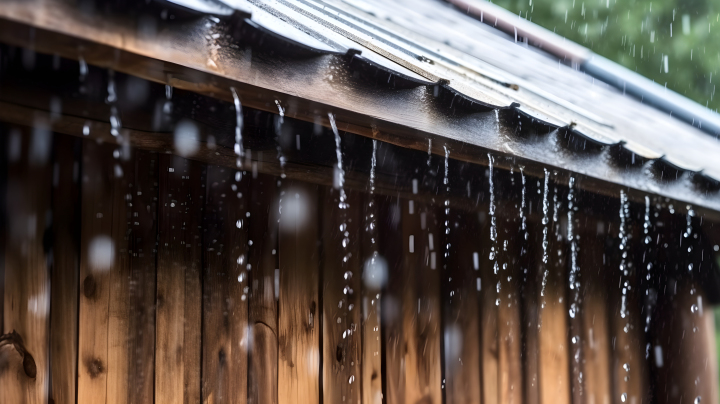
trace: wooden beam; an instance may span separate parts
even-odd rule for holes
[[[204,210],[206,167],[196,162],[170,155],[159,155],[159,224],[157,279],[157,320],[155,378],[155,402],[200,403],[201,351],[202,285],[201,280],[203,245],[202,219]]]
[[[151,132],[127,128],[121,129],[121,137],[114,137],[110,134],[111,128],[109,122],[96,119],[86,119],[71,115],[62,115],[52,119],[48,111],[28,107],[14,103],[0,101],[0,120],[20,125],[32,127],[35,121],[48,122],[53,131],[86,139],[91,138],[105,143],[116,144],[128,144],[134,148],[165,154],[177,154],[172,133]],[[259,173],[277,176],[284,172],[287,178],[328,186],[333,186],[333,174],[331,164],[317,164],[309,171],[307,162],[301,159],[296,162],[289,158],[282,171],[274,150],[258,154],[263,150],[253,150],[244,160],[248,166],[254,165]],[[237,167],[237,156],[232,148],[201,141],[197,143],[198,149],[189,159],[207,164],[217,165],[233,169]],[[384,175],[379,171],[376,175],[376,193],[384,195],[399,195],[411,197],[421,201],[430,202],[435,194],[421,189],[417,195],[413,194],[410,184],[399,183],[395,172]],[[348,190],[366,191],[368,182],[368,174],[348,169],[345,179],[345,185]],[[449,198],[454,206],[469,208],[475,205],[474,200],[470,201],[462,195],[451,195]],[[213,133],[214,128],[199,125],[202,139]],[[84,136],[84,129],[87,125],[90,135]],[[345,138],[344,132],[341,136]]]

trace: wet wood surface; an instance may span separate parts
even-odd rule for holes
[[[206,189],[206,209],[204,238],[203,299],[202,350],[202,399],[204,403],[230,403],[245,400],[247,396],[247,358],[249,339],[247,290],[248,286],[247,249],[249,244],[246,227],[237,224],[247,219],[247,178],[238,180],[235,170],[217,166],[209,166],[207,170]]]
[[[279,211],[278,200],[279,192],[275,177],[259,174],[250,181],[250,208],[251,216],[247,220],[249,239],[253,240],[253,245],[248,252],[248,262],[252,267],[251,280],[252,284],[249,305],[249,321],[252,332],[252,348],[249,353],[248,402],[254,404],[278,404],[278,312],[277,295],[279,291],[276,284],[279,274],[278,267],[278,225]]]
[[[205,197],[205,168],[198,163],[171,155],[161,155],[159,164],[157,299],[155,386],[155,402],[200,403],[201,335],[202,303],[202,268],[203,240],[202,221]]]
[[[113,403],[153,403],[154,397],[155,314],[157,210],[157,154],[142,151],[137,151],[114,165],[115,185],[112,218],[112,235],[115,245],[116,265],[109,274],[110,285],[108,335],[108,366],[107,401]]]
[[[525,240],[516,215],[512,217],[499,217],[499,221],[497,261],[498,265],[498,283],[496,284],[498,317],[498,402],[521,404],[524,399],[523,389],[521,319],[521,287],[523,275],[521,256]]]
[[[582,321],[579,334],[582,346],[582,366],[583,378],[582,393],[587,402],[602,403],[614,402],[612,394],[611,367],[611,343],[609,331],[609,312],[606,302],[606,289],[615,285],[608,284],[608,273],[613,270],[603,263],[605,250],[604,243],[605,232],[607,224],[603,221],[590,217],[580,217],[579,222],[580,248],[578,264],[580,269],[581,294],[582,298],[580,317]]]
[[[320,210],[330,215],[323,215],[321,233],[323,255],[322,260],[323,342],[323,401],[328,404],[342,402],[350,404],[360,404],[362,396],[362,327],[362,305],[361,294],[362,286],[360,253],[361,199],[357,193],[349,193],[345,201],[340,201],[341,190],[323,187],[320,191]]]
[[[494,253],[497,246],[491,238],[491,228],[492,216],[484,214],[479,246],[481,250],[480,258],[480,271],[481,289],[479,305],[481,338],[481,359],[482,393],[483,402],[490,403],[499,403],[499,329],[498,307],[496,302],[499,297],[497,292],[496,285],[499,278],[494,272],[495,257]]]
[[[548,224],[542,228],[544,233],[547,227],[547,263],[543,262],[542,255],[536,253],[536,259],[543,263],[541,272],[538,320],[539,357],[538,374],[539,378],[540,400],[542,404],[552,403],[563,404],[570,403],[570,353],[568,327],[567,284],[567,258],[568,250],[567,245],[561,234],[560,211],[555,216],[554,211],[561,209],[556,200],[562,197],[558,193],[558,188],[550,183],[551,190],[548,196]]]
[[[123,148],[113,144],[54,135],[46,164],[38,164],[33,132],[19,127],[20,154],[9,154],[8,190],[9,222],[8,230],[16,237],[7,243],[5,285],[19,285],[4,291],[4,334],[16,329],[37,366],[37,376],[26,377],[21,352],[0,339],[1,397],[16,402],[64,400],[77,379],[77,402],[248,402],[257,403],[332,402],[377,403],[622,402],[645,402],[650,396],[662,403],[701,397],[702,403],[716,398],[713,327],[709,299],[698,278],[662,277],[646,285],[639,269],[624,276],[629,282],[628,317],[620,314],[618,219],[577,212],[574,222],[581,299],[579,312],[571,314],[573,291],[567,282],[572,259],[568,241],[567,190],[549,183],[547,264],[543,263],[542,196],[527,196],[528,238],[523,237],[521,205],[510,204],[519,188],[518,175],[494,171],[496,215],[490,215],[484,177],[475,209],[452,206],[446,214],[441,194],[434,205],[423,200],[348,191],[348,209],[339,209],[339,189],[267,175],[248,164],[241,169],[209,165],[175,156]],[[678,249],[666,249],[662,256],[648,255],[648,260],[709,265],[700,241],[682,241],[698,251],[681,262]],[[679,245],[686,217],[660,217],[660,242]],[[627,221],[632,233],[628,262],[638,269],[646,248],[637,234],[642,228],[635,219]],[[31,293],[24,276],[44,273],[51,292],[45,306]],[[387,282],[369,286],[369,256],[387,262]],[[641,299],[646,289],[660,292],[647,334],[643,328],[647,301]],[[42,306],[45,312],[42,342],[24,327],[39,320]],[[33,247],[37,257],[17,264],[25,249]],[[576,360],[583,375],[575,385],[573,367]],[[490,226],[494,217],[497,237],[492,241]],[[79,303],[77,319],[73,320],[73,302]],[[580,351],[573,346],[573,336],[579,337]],[[368,229],[372,213],[377,230]],[[77,328],[77,342],[73,352],[73,331]],[[47,222],[28,220],[33,215]]]
[[[51,276],[48,266],[48,254],[44,247],[46,231],[51,224],[52,217],[46,214],[52,207],[51,199],[53,171],[51,149],[52,136],[49,131],[37,130],[32,133],[28,130],[23,133],[18,129],[5,139],[16,144],[17,153],[8,155],[7,190],[7,209],[15,213],[7,217],[8,229],[14,230],[13,236],[7,238],[5,262],[3,333],[17,332],[25,348],[34,358],[33,372],[29,373],[22,357],[8,346],[0,347],[1,360],[6,363],[0,372],[0,402],[44,403],[48,397],[50,378],[50,330]]]
[[[281,201],[282,212],[279,218],[279,267],[278,348],[278,404],[288,404],[302,402],[320,402],[320,376],[321,354],[320,337],[322,333],[321,314],[322,310],[319,299],[319,255],[318,242],[319,238],[318,217],[318,187],[303,183],[286,181],[284,194]]]
[[[401,264],[391,276],[388,296],[392,299],[387,310],[396,310],[390,316],[394,315],[396,324],[387,330],[386,364],[388,384],[387,389],[390,401],[409,403],[420,402],[441,403],[441,386],[436,381],[441,379],[440,335],[441,331],[440,315],[440,271],[442,267],[442,254],[437,211],[433,208],[413,200],[401,199],[394,209],[401,211],[400,223],[402,231],[402,257]]]
[[[479,302],[480,259],[485,258],[480,256],[481,247],[476,244],[481,230],[477,215],[452,209],[449,218],[450,233],[446,239],[451,248],[444,270],[443,282],[445,282],[443,303],[444,307],[444,341],[443,341],[445,376],[446,381],[445,390],[446,403],[459,404],[481,403],[480,328],[480,316],[466,314],[476,313]],[[461,222],[463,231],[459,231]]]
[[[50,307],[50,338],[51,376],[49,397],[56,403],[73,403],[76,398],[78,331],[79,261],[80,221],[80,163],[82,142],[78,139],[66,136],[56,136],[55,140],[56,144],[54,152],[54,174],[56,179],[53,184],[53,253],[51,273],[51,281],[52,289]]]
[[[361,241],[362,273],[361,303],[362,317],[361,329],[362,333],[362,358],[361,362],[362,372],[362,404],[381,404],[383,397],[382,334],[382,289],[387,285],[387,260],[379,254],[379,214],[378,197],[374,194],[367,194],[361,199],[362,223],[360,234]]]

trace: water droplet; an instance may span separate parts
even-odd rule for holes
[[[624,402],[626,402],[627,398],[627,394],[626,393],[622,393],[621,397],[621,401]]]

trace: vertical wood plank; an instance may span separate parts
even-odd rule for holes
[[[320,399],[320,337],[321,329],[319,296],[318,211],[317,186],[303,183],[286,181],[285,190],[282,200],[282,214],[280,218],[279,251],[280,283],[278,332],[279,336],[278,393],[278,403],[283,404],[306,403],[318,403]]]
[[[187,404],[200,402],[200,371],[202,296],[201,282],[202,254],[202,221],[205,193],[205,168],[199,163],[170,155],[161,155],[159,173],[159,237],[157,275],[157,318],[155,386],[155,402],[183,403]]]
[[[276,298],[278,291],[275,284],[276,270],[278,266],[277,241],[278,233],[278,206],[276,178],[264,175],[259,175],[251,181],[250,190],[251,214],[248,225],[249,238],[254,241],[248,252],[248,261],[252,266],[252,283],[249,307],[249,321],[252,327],[252,345],[249,355],[249,369],[248,402],[252,404],[276,404],[278,400],[278,375],[277,302]]]
[[[244,288],[248,288],[247,259],[247,231],[242,225],[238,227],[238,221],[246,220],[247,202],[247,179],[236,181],[234,170],[210,165],[207,172],[206,233],[204,239],[205,257],[203,287],[202,366],[202,395],[204,403],[234,403],[247,401],[248,302]]]
[[[653,327],[656,334],[653,342],[652,361],[656,369],[656,399],[659,404],[680,403],[714,403],[718,402],[716,341],[712,327],[714,322],[712,310],[703,307],[701,312],[698,303],[707,301],[701,286],[687,279],[678,281],[677,290],[671,285],[667,288],[672,291],[659,301]],[[695,401],[697,397],[701,397],[699,401]],[[629,389],[628,396],[633,392]]]
[[[382,352],[384,365],[381,369],[383,378],[385,399],[387,403],[404,403],[405,397],[404,355],[405,351],[404,332],[401,307],[404,287],[406,280],[403,268],[405,256],[408,252],[408,243],[403,232],[401,202],[400,198],[388,197],[378,197],[378,249],[380,254],[388,263],[388,281],[386,289],[381,298],[381,315],[382,337],[384,347]]]
[[[49,380],[49,355],[50,283],[46,252],[43,245],[46,230],[49,223],[47,213],[49,208],[52,182],[52,164],[50,155],[52,136],[47,130],[36,128],[30,134],[30,129],[23,129],[24,135],[14,134],[21,143],[21,155],[8,162],[7,205],[9,235],[6,242],[3,333],[17,332],[23,340],[25,349],[34,357],[37,372],[34,378],[28,377],[16,352],[11,352],[9,347],[3,348],[3,356],[7,357],[9,365],[0,372],[0,403],[47,403]]]
[[[323,279],[322,283],[323,321],[323,402],[327,404],[338,403],[359,404],[361,400],[362,375],[361,370],[361,308],[360,243],[360,196],[355,193],[347,193],[347,207],[342,209],[338,207],[339,202],[339,191],[325,186],[320,192],[321,198],[320,212],[323,212],[321,236],[323,247]]]
[[[541,281],[538,286],[540,290],[539,327],[539,380],[540,400],[541,404],[565,404],[570,403],[570,381],[568,335],[566,283],[567,263],[566,257],[567,249],[560,229],[561,223],[558,219],[561,215],[559,202],[562,198],[558,194],[558,190],[556,186],[548,198],[549,209],[547,229],[548,233],[548,245],[547,249],[548,261],[542,268]],[[542,255],[538,255],[538,260],[542,261]]]
[[[403,273],[406,280],[402,302],[402,323],[404,332],[405,358],[405,403],[441,403],[442,399],[441,355],[440,348],[440,269],[442,265],[441,243],[437,213],[433,208],[414,202],[412,208],[410,199],[401,202],[404,251],[408,251],[404,257]]]
[[[132,371],[132,367],[130,347],[134,336],[131,321],[131,302],[129,301],[132,275],[131,261],[132,257],[132,243],[130,239],[133,229],[132,220],[134,189],[135,169],[134,160],[117,159],[113,158],[101,162],[112,167],[114,178],[113,183],[111,224],[112,228],[111,236],[115,247],[115,262],[108,274],[108,287],[109,291],[107,329],[108,357],[108,372],[106,389],[107,393],[106,403],[120,404],[128,403],[130,398],[129,388],[132,384],[130,378]]]
[[[523,389],[522,376],[520,323],[521,317],[520,289],[519,285],[522,275],[520,253],[522,237],[517,236],[509,238],[502,232],[498,231],[498,261],[499,265],[498,272],[499,298],[498,313],[498,399],[500,403],[517,404],[523,402]],[[502,217],[498,220],[505,223],[499,227],[513,228],[518,229],[519,225],[514,218]],[[511,231],[510,234],[520,234]]]
[[[81,224],[80,282],[80,301],[78,341],[78,403],[105,403],[107,395],[108,358],[108,332],[110,289],[112,285],[110,281],[110,272],[116,267],[116,256],[120,255],[120,245],[113,236],[113,207],[115,188],[115,176],[112,163],[113,146],[105,144],[101,145],[93,141],[84,140],[82,145]]]
[[[19,139],[19,131],[14,136],[6,124],[0,127],[2,135],[0,139],[0,212],[4,212],[0,216],[0,332],[4,332],[4,307],[5,275],[7,244],[6,245],[9,234],[8,225],[9,220],[7,198],[8,162],[10,155],[11,144],[13,136]]]
[[[496,303],[498,296],[495,286],[498,278],[494,273],[494,258],[490,258],[493,245],[490,235],[491,219],[483,212],[485,219],[481,231],[479,247],[482,251],[480,255],[480,272],[481,280],[480,303],[481,356],[482,376],[482,393],[483,403],[492,404],[499,403],[499,370],[498,307]]]
[[[109,346],[108,403],[152,403],[154,397],[155,333],[156,269],[157,215],[157,178],[158,162],[156,154],[133,149],[131,158],[118,164],[122,170],[122,174],[114,167],[115,175],[120,176],[114,196],[113,221],[113,238],[121,244],[117,252],[118,264],[111,274],[108,333]]]
[[[51,386],[50,398],[56,403],[74,403],[76,398],[76,389],[78,346],[78,319],[80,220],[80,198],[79,163],[81,140],[67,136],[55,135],[55,159],[53,193],[53,262],[51,276],[50,332]]]
[[[378,241],[378,209],[375,194],[366,194],[363,200],[364,215],[362,224],[364,229],[360,233],[361,242],[362,286],[362,306],[357,308],[362,310],[362,357],[361,361],[362,371],[362,396],[363,404],[381,404],[383,398],[382,381],[383,377],[382,364],[382,349],[381,298],[382,290],[386,285],[388,273],[387,260],[379,254]]]
[[[448,219],[451,230],[446,241],[450,244],[450,253],[446,261],[446,276],[442,280],[447,283],[443,296],[445,314],[444,329],[444,346],[446,404],[469,404],[481,402],[480,382],[481,378],[479,317],[477,313],[479,292],[477,288],[481,256],[476,241],[480,236],[477,217],[471,213],[452,210]]]
[[[542,225],[536,220],[528,220],[528,226],[529,242],[527,246],[527,253],[523,258],[523,265],[527,270],[526,282],[523,288],[523,315],[524,323],[522,328],[524,335],[524,380],[525,402],[529,404],[539,404],[540,400],[539,381],[539,326],[540,290],[539,286],[542,281],[541,274],[543,270],[542,259]]]
[[[612,400],[616,402],[624,402],[632,404],[642,404],[647,400],[648,386],[648,376],[645,355],[646,344],[643,323],[644,318],[641,312],[641,300],[640,275],[637,267],[638,259],[636,248],[638,243],[631,233],[640,228],[628,217],[626,221],[627,231],[629,235],[627,250],[621,250],[615,246],[611,251],[607,251],[608,272],[610,280],[606,297],[610,309],[609,326],[612,354],[610,368],[613,389],[612,394]],[[625,303],[626,310],[623,314],[623,288],[627,291]],[[629,256],[621,270],[622,256],[625,252]]]
[[[610,347],[607,302],[607,284],[606,273],[614,269],[603,265],[604,241],[604,231],[599,233],[596,229],[605,229],[604,223],[598,226],[596,221],[589,218],[579,221],[585,224],[579,228],[582,246],[579,256],[582,298],[581,314],[582,320],[582,328],[581,341],[582,345],[583,393],[586,402],[590,404],[609,404],[614,401],[611,396],[610,363]]]

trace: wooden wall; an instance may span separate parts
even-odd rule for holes
[[[699,369],[713,351],[711,318],[707,306],[700,320],[682,310],[698,299],[683,292],[703,293],[689,281],[661,307],[673,324],[692,322],[697,329],[689,346],[678,331],[644,334],[640,285],[631,294],[629,321],[618,316],[618,247],[605,241],[618,238],[617,220],[583,213],[568,217],[565,188],[549,188],[547,222],[543,222],[541,184],[528,186],[528,205],[517,205],[518,192],[498,191],[496,214],[489,214],[487,197],[475,209],[444,207],[441,200],[347,190],[347,208],[340,208],[339,191],[332,187],[201,163],[196,161],[25,128],[9,128],[3,132],[3,216],[2,331],[22,338],[0,341],[0,403],[345,403],[354,404],[587,403],[591,404],[673,402],[677,390],[660,395],[661,382],[689,370],[702,375],[697,382],[688,375],[676,388],[687,397],[704,395],[701,402],[717,402],[716,365]],[[645,357],[646,342],[688,358],[661,366]],[[572,259],[580,266],[578,290],[567,283]],[[565,217],[574,222],[578,250],[573,258]],[[520,182],[520,172],[501,174],[508,187]],[[578,310],[570,315],[573,297],[579,290]],[[473,185],[487,190],[487,179],[474,179]],[[381,284],[366,281],[371,275],[388,278]],[[641,271],[625,274],[623,279],[640,279]],[[29,357],[34,361],[36,373],[28,372]]]

